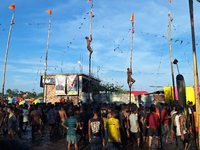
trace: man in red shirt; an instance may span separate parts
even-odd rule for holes
[[[150,114],[146,116],[145,121],[145,125],[146,123],[147,128],[150,128],[148,129],[149,143],[149,147],[151,147],[153,135],[155,135],[155,141],[156,141],[155,143],[157,147],[158,148],[159,148],[158,139],[159,135],[158,130],[158,124],[160,121],[159,117],[156,113],[156,108],[153,106],[150,107],[151,112]]]
[[[161,113],[162,122],[161,120],[162,128],[162,136],[165,135],[165,139],[166,143],[168,143],[168,139],[170,134],[169,123],[169,119],[171,119],[171,116],[168,116],[167,109],[167,104],[165,104],[164,108]]]

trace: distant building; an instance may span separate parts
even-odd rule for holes
[[[69,100],[76,104],[81,101],[84,102],[86,102],[89,97],[89,76],[85,74],[48,74],[47,73],[45,82],[46,84],[46,88],[47,98],[46,102],[48,103],[49,102],[53,103],[60,102],[60,99],[63,98],[66,100]],[[100,79],[94,78],[95,77],[90,77],[90,88],[91,90],[93,85],[101,82]],[[40,86],[41,87],[43,87],[44,79],[44,75],[41,75]],[[92,100],[92,91],[90,90],[90,100]]]

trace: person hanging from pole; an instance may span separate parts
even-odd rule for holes
[[[86,36],[85,38],[87,41],[87,48],[90,53],[90,55],[89,55],[91,59],[91,56],[93,52],[93,51],[91,47],[92,37],[92,35],[90,35],[90,38]]]
[[[129,86],[130,89],[131,87],[135,82],[135,80],[131,77],[132,73],[132,69],[127,68],[127,82]]]

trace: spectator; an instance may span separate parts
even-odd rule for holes
[[[99,114],[99,112],[97,108],[96,107],[93,111],[93,116],[94,114],[93,118],[90,119],[88,123],[89,130],[88,133],[89,137],[89,141],[91,144],[91,150],[102,150],[103,148],[102,144],[105,143],[104,136],[104,128],[103,119],[98,116]],[[102,137],[103,135],[103,139]]]
[[[70,150],[71,144],[74,144],[75,146],[75,150],[78,150],[77,139],[76,135],[76,131],[78,127],[78,121],[72,116],[74,116],[74,112],[72,111],[70,111],[69,114],[69,118],[62,123],[61,125],[67,129],[67,131],[68,129],[67,134],[68,150]]]
[[[112,110],[111,113],[111,118],[107,120],[106,126],[108,134],[108,140],[107,149],[114,150],[119,150],[120,148],[120,147],[119,143],[121,142],[120,127],[119,121],[120,120],[116,119],[115,118],[117,114],[117,111],[116,110]]]
[[[48,118],[49,122],[48,120],[50,127],[50,137],[52,137],[55,133],[56,124],[57,118],[57,113],[54,108],[54,106],[55,105],[51,104],[50,109],[48,112]]]

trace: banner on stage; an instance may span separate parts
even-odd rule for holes
[[[66,95],[65,90],[66,76],[60,75],[56,75],[55,78],[56,82],[55,87],[56,85],[56,95]]]
[[[72,96],[78,95],[78,75],[76,74],[72,75],[68,75],[67,78],[67,83],[66,81],[67,85],[67,92],[66,90],[67,95],[74,95]]]
[[[55,75],[46,75],[45,84],[48,85],[55,85]],[[42,84],[44,84],[44,79],[45,77],[43,75],[42,80]]]

